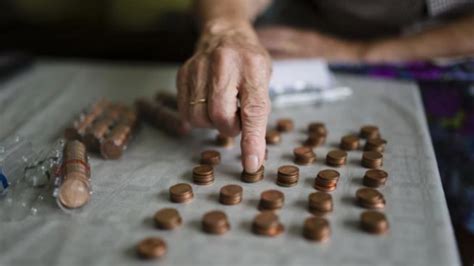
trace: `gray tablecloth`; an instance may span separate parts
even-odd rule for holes
[[[291,117],[296,123],[296,130],[283,136],[282,144],[270,147],[264,181],[254,184],[245,184],[238,181],[241,169],[238,144],[234,149],[216,148],[222,152],[222,163],[216,169],[216,182],[211,186],[194,186],[195,200],[186,206],[168,202],[168,187],[179,182],[191,182],[190,170],[196,163],[196,158],[203,149],[213,148],[214,131],[195,130],[191,136],[180,140],[169,137],[149,126],[144,126],[130,145],[124,157],[117,161],[107,161],[91,156],[93,192],[92,201],[78,215],[67,215],[57,208],[47,194],[43,201],[34,203],[38,213],[16,221],[3,221],[0,225],[0,265],[138,265],[147,263],[137,259],[134,250],[136,242],[147,236],[160,236],[166,240],[169,250],[158,265],[431,265],[455,265],[459,263],[454,237],[418,90],[414,84],[343,76],[338,76],[339,81],[352,87],[355,93],[349,100],[318,106],[306,106],[275,110],[271,114],[270,125],[279,117]],[[31,139],[36,146],[52,143],[80,110],[101,96],[130,103],[138,96],[152,96],[157,90],[174,88],[175,66],[111,65],[96,63],[40,62],[31,70],[0,86],[0,139],[19,134]],[[305,208],[308,194],[314,191],[311,185],[317,172],[327,167],[323,162],[327,151],[335,147],[342,135],[358,130],[360,126],[367,123],[377,124],[389,143],[385,153],[384,169],[391,175],[387,185],[382,189],[387,201],[385,212],[391,224],[390,234],[376,237],[363,232],[358,227],[359,215],[364,210],[354,204],[355,191],[362,186],[360,181],[365,169],[359,166],[361,151],[350,152],[347,166],[340,168],[341,176],[337,189],[333,194],[335,205],[334,212],[328,216],[332,229],[332,237],[328,243],[312,244],[301,237],[301,229],[304,219],[310,215]],[[300,184],[291,188],[282,188],[275,185],[277,166],[292,163],[292,151],[305,137],[303,130],[310,121],[325,121],[329,131],[328,144],[315,150],[319,159],[314,165],[300,167]],[[250,232],[250,224],[257,211],[256,207],[261,191],[271,188],[279,189],[285,193],[286,203],[279,216],[286,227],[285,234],[275,238],[257,237]],[[214,209],[224,210],[229,216],[232,230],[223,236],[209,236],[200,231],[200,219],[205,212]],[[151,216],[162,207],[176,207],[184,218],[184,225],[176,231],[160,231],[154,228]],[[219,188],[228,183],[238,183],[244,187],[244,200],[240,205],[227,207],[219,204],[217,198]]]

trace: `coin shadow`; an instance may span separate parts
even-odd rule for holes
[[[359,206],[356,203],[356,201],[354,197],[345,195],[346,196],[341,197],[341,202],[344,204],[352,206]]]
[[[137,253],[136,246],[130,246],[125,249],[124,254],[128,257],[139,260],[143,260]]]
[[[208,201],[216,203],[219,203],[219,195],[215,193],[211,193],[207,195],[206,198]]]
[[[300,226],[295,224],[291,224],[287,229],[288,234],[294,236],[300,237],[301,235],[301,228]]]
[[[351,183],[355,185],[362,186],[363,186],[363,177],[354,177],[351,179]]]
[[[305,178],[304,182],[305,186],[312,187],[313,187],[314,182],[314,178],[312,177],[307,177],[309,178]]]
[[[200,220],[191,220],[188,224],[190,228],[191,228],[195,230],[200,232],[202,229],[202,225]]]
[[[348,163],[352,165],[359,166],[360,166],[361,159],[359,158],[352,158],[348,160]]]
[[[252,234],[252,222],[250,221],[243,221],[239,224],[238,228],[242,231],[249,234]]]
[[[293,206],[302,210],[306,211],[307,209],[307,201],[306,201],[302,199],[297,199],[299,200],[294,201]]]
[[[158,193],[158,199],[165,201],[168,201],[169,199],[169,191],[167,190],[162,190],[162,191]]]
[[[148,228],[155,228],[155,225],[153,217],[147,217],[143,219],[143,224]]]
[[[258,210],[259,200],[257,199],[249,199],[245,201],[245,205],[247,206]]]
[[[284,160],[288,160],[292,162],[293,163],[294,156],[291,154],[286,153],[284,154],[280,157]]]
[[[340,149],[340,143],[338,142],[332,142],[328,144],[329,147],[333,149]]]
[[[184,172],[184,173],[180,175],[180,178],[188,182],[192,183],[193,180],[192,175],[192,171],[188,171]]]

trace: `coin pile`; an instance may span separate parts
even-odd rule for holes
[[[298,147],[293,150],[294,158],[295,156],[294,162],[299,165],[307,165],[313,163],[316,159],[316,155],[312,149],[312,148],[305,146],[301,146],[303,147]]]
[[[379,138],[380,136],[380,132],[378,127],[373,125],[364,125],[366,126],[362,126],[360,130],[360,137],[366,139],[372,139]]]
[[[175,185],[174,185],[169,188],[170,199],[172,202],[179,203],[183,203],[190,202],[193,198],[194,196],[192,188],[189,184],[184,183],[180,183]]]
[[[259,205],[259,209],[262,210],[275,210],[280,209],[283,207],[284,203],[284,194],[281,192],[277,190],[267,190],[263,192],[262,191]]]
[[[314,192],[309,195],[308,198],[308,211],[316,215],[323,215],[327,213],[332,212],[333,208],[333,202],[332,197],[329,193],[321,192],[317,191],[319,192]]]
[[[201,153],[201,157],[200,162],[202,164],[213,165],[217,165],[219,164],[221,160],[221,156],[219,152],[215,150],[206,150]]]
[[[326,163],[330,166],[339,167],[346,164],[347,158],[347,152],[340,150],[333,150],[329,152],[328,153],[326,157]]]
[[[375,151],[365,151],[362,156],[361,165],[367,168],[378,168],[382,166],[383,164],[383,157],[382,153]]]
[[[341,138],[340,147],[343,150],[355,150],[359,149],[359,137],[358,137],[354,135],[347,135]]]
[[[230,230],[230,225],[227,216],[224,212],[220,211],[211,211],[203,215],[202,222],[202,228],[204,232],[211,234],[223,234]]]
[[[106,159],[116,159],[120,158],[138,124],[137,114],[134,110],[124,105],[116,103],[112,103],[106,100],[100,100],[92,106],[89,111],[81,114],[77,120],[73,122],[73,126],[66,128],[64,134],[66,139],[71,140],[82,140],[90,151],[99,152]]]
[[[306,239],[314,241],[318,241],[323,242],[328,240],[330,236],[331,232],[329,222],[325,218],[319,217],[310,217],[305,220],[303,228],[303,235]]]
[[[281,142],[281,136],[279,131],[275,130],[268,130],[265,137],[266,143],[266,144],[270,145],[277,144]]]
[[[385,146],[387,142],[385,139],[379,138],[371,138],[373,139],[368,139],[365,144],[364,149],[366,151],[372,151],[383,152],[385,148]]]
[[[317,175],[314,182],[314,188],[321,191],[326,192],[330,192],[335,190],[337,186],[337,183],[340,177],[340,173],[338,171],[330,169],[324,169],[326,170],[321,170]]]
[[[298,181],[299,177],[299,168],[295,166],[291,165],[285,165],[278,168],[277,179],[277,183],[279,186],[290,187],[296,185]]]
[[[279,119],[277,122],[277,130],[281,132],[289,132],[293,130],[294,129],[294,125],[293,120],[286,118],[284,119]]]
[[[270,211],[263,211],[255,217],[253,222],[252,225],[252,230],[255,234],[272,237],[276,236],[280,234],[284,231],[284,226],[280,223],[279,218],[274,212]]]
[[[367,171],[366,172],[363,179],[363,184],[366,186],[376,188],[385,185],[386,182],[388,178],[388,173],[382,170],[378,169],[371,169]]]
[[[379,209],[384,208],[385,204],[385,199],[383,195],[383,194],[376,190],[371,188],[362,188],[356,191],[356,198],[359,205],[365,208],[372,209]]]
[[[140,241],[137,247],[137,252],[139,256],[145,259],[155,259],[164,256],[167,250],[167,246],[165,242],[165,241],[160,238],[156,237],[150,237],[144,239]]]
[[[155,213],[154,218],[155,224],[157,228],[165,230],[169,230],[174,229],[182,224],[182,219],[179,213],[176,209],[172,208],[163,208]]]
[[[213,168],[212,166],[203,164],[204,165],[199,165],[193,168],[193,182],[198,185],[209,185],[213,183],[214,181],[214,173]]]
[[[234,144],[234,138],[232,137],[225,136],[219,133],[216,137],[216,144],[219,146],[229,148],[233,146]]]
[[[324,123],[320,122],[313,122],[308,125],[308,132],[311,133],[317,133],[324,136],[327,136],[328,131]]]
[[[385,214],[375,211],[366,211],[361,214],[360,218],[361,224],[362,229],[370,233],[377,234],[382,234],[386,233],[389,229],[389,224]]]
[[[248,173],[244,170],[242,171],[241,176],[241,181],[248,183],[254,183],[262,180],[264,176],[264,167],[263,165],[254,173]]]
[[[326,140],[326,135],[323,135],[317,131],[313,132],[310,132],[307,139],[305,140],[304,145],[307,146],[312,147],[316,147],[320,146],[324,144]]]
[[[221,188],[219,196],[219,202],[225,205],[234,205],[239,204],[242,200],[243,190],[241,186],[232,184],[231,185],[227,185]]]
[[[79,141],[75,140],[73,141],[68,141],[64,147],[62,168],[61,166],[60,173],[62,179],[58,189],[57,197],[59,205],[68,209],[75,209],[84,206],[90,199],[91,192],[90,175],[90,166],[88,162],[87,154],[85,145]]]

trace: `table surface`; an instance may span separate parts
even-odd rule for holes
[[[239,179],[241,169],[238,145],[231,149],[215,147],[212,141],[216,133],[211,130],[194,130],[191,136],[183,139],[172,138],[146,124],[136,135],[122,159],[115,161],[106,161],[91,155],[93,194],[91,202],[75,215],[64,214],[47,194],[45,200],[30,202],[38,210],[35,215],[27,215],[14,221],[0,220],[0,265],[127,265],[156,264],[137,260],[134,247],[139,240],[148,236],[160,236],[166,240],[169,251],[158,265],[300,265],[304,264],[345,265],[460,265],[449,216],[418,89],[413,83],[370,79],[347,76],[336,76],[340,82],[353,88],[355,94],[347,100],[315,106],[303,106],[273,110],[269,124],[282,117],[289,117],[295,120],[296,131],[284,135],[281,145],[270,146],[264,181],[254,184],[243,184]],[[37,146],[53,143],[84,107],[103,96],[128,103],[140,96],[152,96],[158,89],[174,89],[175,65],[112,65],[104,63],[39,61],[32,69],[0,85],[0,140],[18,134],[30,139]],[[384,168],[389,174],[389,181],[381,191],[388,202],[384,210],[392,227],[387,235],[375,236],[362,232],[358,226],[359,216],[363,209],[354,204],[355,191],[362,186],[361,181],[365,169],[360,166],[361,151],[350,151],[347,165],[339,169],[341,176],[337,189],[332,194],[335,204],[334,211],[328,217],[332,230],[332,237],[328,243],[310,243],[300,236],[304,219],[310,215],[305,209],[307,197],[314,190],[311,185],[318,170],[327,168],[323,159],[328,151],[336,147],[341,136],[358,130],[360,126],[368,123],[377,124],[388,143],[384,156]],[[305,138],[304,129],[310,121],[325,121],[329,131],[327,144],[316,149],[318,160],[314,165],[300,167],[300,181],[295,187],[287,188],[278,187],[275,183],[277,166],[292,163],[292,150]],[[168,201],[168,188],[175,183],[191,181],[190,172],[200,152],[209,148],[218,149],[222,155],[222,163],[216,167],[216,182],[210,186],[193,186],[195,197],[190,204],[175,204]],[[251,221],[258,212],[256,208],[260,193],[267,189],[278,189],[285,193],[285,207],[278,213],[286,228],[285,233],[275,238],[266,238],[253,235],[250,230]],[[211,236],[201,232],[200,219],[205,212],[216,209],[224,210],[230,218],[231,231],[222,236]],[[160,231],[154,228],[151,216],[162,207],[176,207],[184,219],[183,227],[173,231]],[[240,184],[244,189],[244,201],[237,206],[222,206],[217,201],[219,188],[228,183]]]

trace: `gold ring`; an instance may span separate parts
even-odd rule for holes
[[[204,103],[208,102],[207,101],[207,99],[203,98],[201,99],[194,100],[189,102],[190,105],[194,105]]]

